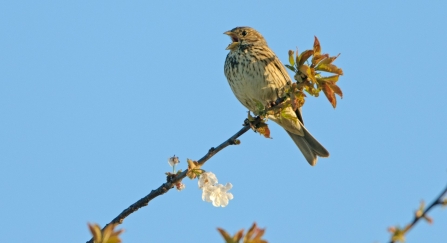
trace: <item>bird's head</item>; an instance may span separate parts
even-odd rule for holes
[[[259,32],[254,29],[250,27],[237,27],[229,31],[224,32],[224,34],[229,35],[232,41],[226,49],[232,51],[237,50],[240,46],[257,45],[267,45],[267,44],[264,38]]]

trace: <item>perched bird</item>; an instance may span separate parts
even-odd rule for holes
[[[227,55],[224,67],[225,75],[232,90],[239,101],[247,108],[256,114],[256,103],[262,102],[264,106],[268,106],[273,103],[282,96],[284,87],[287,83],[292,81],[285,68],[273,51],[269,48],[265,39],[259,32],[252,28],[248,27],[237,27],[224,33],[231,37],[232,42],[226,49],[231,51]],[[269,118],[285,129],[298,147],[310,165],[314,166],[317,162],[317,156],[322,157],[328,157],[329,153],[307,130],[304,126],[300,108],[295,112],[290,106],[284,112],[298,119],[288,119],[281,117],[268,116]]]

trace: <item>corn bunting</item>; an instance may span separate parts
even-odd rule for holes
[[[283,95],[283,88],[291,79],[283,65],[273,51],[268,46],[266,41],[262,35],[254,29],[249,27],[237,27],[224,33],[231,37],[232,42],[226,49],[231,51],[227,55],[224,67],[225,75],[232,90],[239,101],[247,108],[256,114],[256,103],[261,102],[267,107]],[[287,119],[280,117],[269,116],[269,118],[284,128],[298,147],[310,165],[314,166],[317,162],[317,156],[322,157],[328,157],[329,153],[307,130],[304,126],[300,108],[295,111],[289,106],[284,112],[298,119]]]

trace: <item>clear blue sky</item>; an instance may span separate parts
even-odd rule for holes
[[[169,167],[166,159],[174,154],[181,158],[180,168],[186,168],[186,158],[198,159],[239,129],[247,113],[233,95],[222,71],[230,39],[221,33],[237,26],[251,26],[260,31],[283,62],[287,62],[287,50],[297,47],[301,50],[311,48],[315,34],[319,38],[324,52],[341,55],[336,62],[346,73],[338,82],[345,95],[335,111],[324,97],[308,99],[304,109],[305,126],[331,151],[331,158],[320,160],[316,167],[310,167],[286,133],[275,124],[271,124],[272,140],[250,132],[241,137],[242,144],[225,149],[206,164],[205,168],[215,173],[221,183],[232,182],[234,198],[227,208],[216,208],[202,200],[196,181],[185,180],[186,188],[182,193],[174,190],[156,199],[124,221],[123,242],[222,242],[215,227],[222,227],[233,233],[256,222],[267,229],[265,238],[271,242],[385,242],[390,238],[386,227],[409,222],[421,199],[429,202],[445,187],[447,180],[447,95],[446,65],[447,47],[447,1],[326,1],[312,2],[208,1],[6,1],[0,4],[0,214],[0,242],[84,242],[90,238],[86,223],[95,222],[104,225],[128,206],[162,184]],[[408,234],[408,242],[446,242],[447,211],[436,208],[430,215],[435,219],[432,227],[423,222]]]

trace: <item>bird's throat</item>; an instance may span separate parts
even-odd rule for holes
[[[236,50],[239,46],[240,43],[238,42],[232,42],[231,45],[230,43],[226,49],[227,50],[232,50],[232,51]]]

